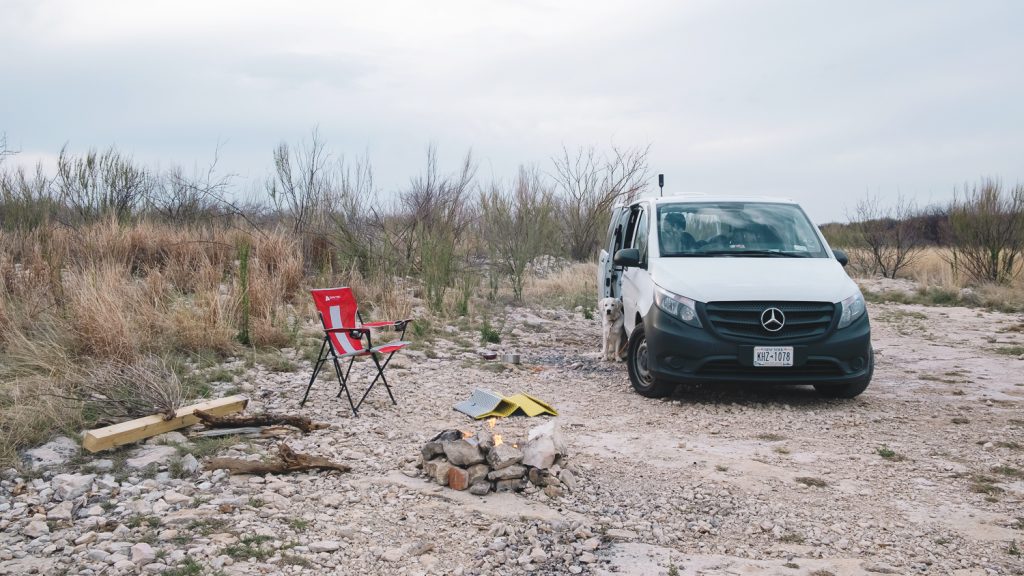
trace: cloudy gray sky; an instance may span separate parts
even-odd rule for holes
[[[52,157],[66,142],[74,152],[113,144],[148,164],[207,163],[220,143],[221,169],[238,174],[244,188],[266,177],[276,143],[306,138],[315,125],[337,154],[370,156],[382,191],[394,191],[420,170],[428,142],[438,144],[441,162],[453,167],[471,146],[485,178],[510,176],[519,162],[546,167],[562,146],[651,146],[651,169],[667,174],[667,190],[774,194],[800,199],[817,222],[844,218],[846,208],[868,191],[889,198],[900,192],[926,202],[943,200],[966,181],[993,174],[1012,184],[1024,178],[1024,1],[710,1],[600,2],[579,0],[339,2],[0,0],[0,127],[23,163]]]

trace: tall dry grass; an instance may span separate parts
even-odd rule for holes
[[[575,262],[543,276],[534,276],[529,279],[524,290],[524,300],[529,303],[540,305],[558,305],[573,308],[577,306],[582,306],[586,309],[591,309],[596,305],[597,283],[597,265],[592,262]]]
[[[903,276],[917,284],[917,293],[909,296],[898,292],[877,294],[875,298],[927,304],[958,305],[978,307],[1010,312],[1024,311],[1024,280],[1019,275],[1014,280],[1002,283],[988,282],[979,282],[970,275],[954,267],[952,253],[949,249],[933,246],[924,249],[916,260],[905,269]],[[854,277],[865,278],[874,277],[851,265],[850,272]],[[856,263],[856,249],[851,251],[851,264]]]
[[[252,246],[248,295],[252,347],[283,347],[293,342],[300,323],[309,317],[295,306],[306,277],[298,243],[286,232],[274,230],[250,234],[231,228],[185,228],[143,221],[128,226],[111,220],[71,228],[60,226],[40,227],[30,231],[0,231],[0,459],[10,459],[16,448],[44,439],[46,433],[83,424],[82,404],[71,399],[82,374],[101,373],[104,366],[130,367],[145,364],[155,357],[237,353],[242,347],[236,337],[240,329],[242,293],[238,277],[237,246],[244,242]]]

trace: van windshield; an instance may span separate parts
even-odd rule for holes
[[[789,204],[746,202],[710,202],[706,203],[671,203],[659,205],[657,222],[660,255],[670,257],[750,256],[767,257],[807,257],[824,258],[828,257],[812,223],[798,206]]]

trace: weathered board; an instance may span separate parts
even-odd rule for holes
[[[237,395],[208,401],[178,409],[174,419],[165,420],[159,415],[148,416],[84,432],[82,446],[92,453],[131,443],[166,432],[190,426],[199,422],[199,418],[193,414],[198,409],[218,416],[229,414],[243,410],[247,404],[248,397]]]

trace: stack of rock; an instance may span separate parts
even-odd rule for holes
[[[441,485],[457,490],[467,490],[476,495],[484,495],[490,492],[516,492],[526,489],[529,483],[541,488],[550,497],[562,496],[564,489],[575,489],[575,478],[570,470],[566,469],[566,447],[554,420],[531,430],[525,443],[521,446],[502,441],[501,437],[486,430],[471,434],[456,430],[447,430],[436,435],[421,448],[421,470],[427,478]]]

